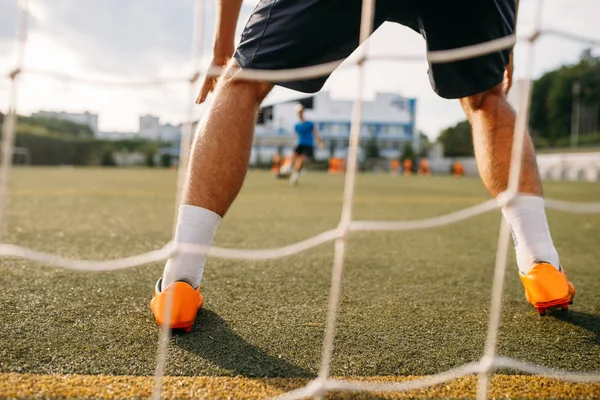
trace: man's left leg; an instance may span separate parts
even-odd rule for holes
[[[221,220],[237,196],[246,176],[253,138],[255,120],[259,106],[274,85],[264,82],[254,82],[242,81],[235,78],[222,78],[217,86],[214,100],[205,114],[200,124],[200,129],[193,142],[184,197],[184,205],[180,205],[175,234],[174,242],[195,245],[210,246]],[[200,285],[206,260],[206,254],[183,252],[172,257],[167,261],[162,277],[155,286],[155,295],[151,302],[151,307],[159,324],[165,323],[167,293],[172,292],[172,303],[169,323],[171,327],[190,331],[201,303]],[[233,60],[228,67],[228,72],[235,73],[239,68]]]
[[[450,99],[459,99],[472,127],[478,170],[485,185],[492,195],[496,196],[507,188],[515,122],[515,113],[507,101],[502,88],[503,78],[510,59],[509,49],[459,61],[431,64],[429,73],[435,91],[442,97]],[[527,300],[539,310],[558,307],[566,307],[574,295],[574,288],[568,281],[563,271],[549,231],[542,195],[542,187],[538,173],[534,149],[530,137],[526,134],[520,175],[519,196],[502,210],[513,234],[520,276],[524,286]],[[475,0],[463,0],[459,2],[418,2],[419,26],[426,39],[429,51],[449,50],[483,43],[509,37],[515,33],[516,15],[516,0],[497,0],[491,3]]]

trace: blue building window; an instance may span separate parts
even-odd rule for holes
[[[386,136],[386,135],[390,136],[395,135],[393,136],[403,135],[406,133],[408,133],[405,125],[383,125],[380,130],[380,134]]]

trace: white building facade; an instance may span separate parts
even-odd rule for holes
[[[143,139],[156,141],[171,142],[179,141],[181,139],[182,129],[182,125],[161,124],[159,118],[151,115],[139,116],[139,127],[138,138]]]
[[[300,103],[305,106],[304,117],[314,123],[325,144],[325,149],[315,149],[315,158],[322,160],[331,157],[346,158],[348,150],[353,101],[332,99],[328,92],[322,92],[292,101],[276,104],[262,108],[256,128],[251,162],[267,162],[277,153],[285,156],[292,152],[294,145],[294,125],[298,122],[297,108]],[[374,99],[363,101],[361,136],[361,157],[366,142],[374,138],[379,149],[380,156],[391,159],[398,157],[407,142],[412,143],[415,148],[419,148],[418,137],[415,129],[416,99],[405,98],[395,93],[376,93]]]

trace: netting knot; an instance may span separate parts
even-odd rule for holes
[[[479,363],[479,372],[482,373],[489,373],[493,371],[494,369],[494,363],[495,359],[494,356],[486,355],[481,358],[481,359]]]
[[[367,61],[367,56],[363,54],[364,55],[359,56],[356,62],[356,65],[360,67],[361,66]]]
[[[533,44],[541,35],[543,33],[539,30],[535,30],[528,38],[529,43]]]
[[[171,241],[169,242],[163,246],[163,250],[167,251],[169,256],[170,257],[176,255],[178,252],[178,248],[175,242],[173,241]]]
[[[189,78],[189,82],[192,84],[194,84],[199,80],[200,76],[200,73],[201,72],[197,71]]]
[[[17,76],[22,73],[22,70],[19,68],[17,68],[15,69],[9,73],[9,78],[12,80],[16,79]]]
[[[172,245],[172,250],[169,256],[173,256],[184,253],[193,254],[202,254],[206,255],[211,247],[208,246],[197,244],[181,242],[174,241],[169,243],[173,244]]]
[[[347,240],[346,239],[350,232],[350,222],[340,222],[336,230],[337,232],[337,239]]]
[[[517,196],[517,192],[507,190],[507,191],[502,192],[496,197],[499,207],[504,207],[511,203]]]
[[[325,394],[326,392],[326,387],[327,379],[321,378],[316,378],[307,385],[306,387],[310,392],[310,396],[319,396],[319,397]]]

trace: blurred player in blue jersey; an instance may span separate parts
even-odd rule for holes
[[[320,148],[324,148],[324,144],[318,133],[317,129],[313,122],[306,120],[304,116],[304,107],[300,104],[298,107],[298,117],[299,121],[294,127],[297,139],[297,144],[292,155],[291,164],[292,171],[290,179],[290,183],[294,185],[298,183],[300,172],[307,158],[314,159],[314,147],[315,141]]]

